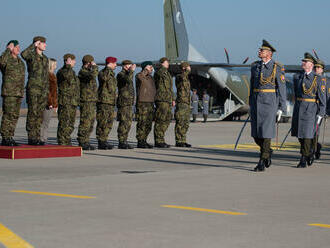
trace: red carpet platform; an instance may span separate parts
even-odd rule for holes
[[[65,157],[82,157],[82,147],[68,146],[49,145],[41,146],[19,145],[21,146],[14,147],[4,146],[0,146],[0,158],[9,159],[23,159],[42,158]]]

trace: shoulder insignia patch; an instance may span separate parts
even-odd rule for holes
[[[322,85],[321,88],[322,92],[325,93],[326,86],[324,85]]]
[[[281,75],[281,78],[280,76],[282,83],[285,83],[285,75]]]

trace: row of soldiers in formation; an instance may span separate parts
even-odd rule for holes
[[[114,71],[117,65],[117,58],[108,56],[105,61],[105,67],[99,72],[93,57],[89,55],[85,55],[82,60],[83,65],[77,76],[74,70],[76,59],[73,54],[64,54],[64,66],[56,73],[58,89],[58,121],[57,140],[59,145],[71,145],[71,135],[73,131],[76,117],[76,110],[79,105],[80,112],[80,121],[78,131],[78,141],[83,150],[92,150],[96,148],[90,144],[90,137],[96,118],[97,120],[96,135],[99,149],[112,149],[113,147],[107,140],[112,127],[115,115],[115,107],[117,106],[117,118],[119,122],[118,131],[119,149],[132,149],[127,140],[129,131],[131,127],[133,116],[133,107],[135,96],[133,78],[136,65],[129,60],[123,60],[122,69],[115,77]],[[142,62],[142,71],[136,75],[136,108],[137,130],[136,135],[139,148],[152,148],[153,146],[147,143],[147,138],[152,128],[152,123],[155,119],[154,132],[155,147],[164,148],[170,147],[164,140],[165,133],[168,128],[172,118],[172,107],[175,107],[175,135],[177,147],[192,147],[186,141],[186,134],[189,128],[190,116],[191,88],[188,76],[191,70],[189,63],[185,62],[181,63],[182,72],[176,76],[177,95],[175,100],[172,84],[172,77],[168,70],[170,61],[164,57],[158,62],[162,65],[152,78],[153,66],[151,61]],[[46,143],[40,139],[40,129],[43,118],[43,112],[47,105],[49,89],[49,62],[44,52],[46,48],[46,38],[38,36],[33,38],[33,43],[21,53],[21,57],[26,61],[28,72],[28,79],[26,90],[28,109],[26,124],[29,145],[43,145]],[[24,92],[25,66],[19,56],[20,52],[19,41],[13,40],[8,43],[7,48],[1,56],[0,63],[3,76],[2,92],[3,102],[3,114],[1,124],[2,145],[9,146],[14,146],[18,145],[13,138],[19,115],[20,107]],[[97,77],[100,85],[97,88]]]
[[[118,132],[119,148],[128,149],[132,147],[127,143],[127,138],[132,122],[132,107],[134,100],[133,74],[136,67],[130,60],[122,61],[122,71],[115,77],[114,70],[116,66],[117,59],[113,57],[107,57],[105,68],[99,72],[92,55],[83,56],[83,65],[77,77],[73,69],[76,63],[74,54],[65,54],[64,59],[64,66],[57,72],[58,88],[58,116],[59,122],[57,135],[58,145],[71,145],[71,137],[74,127],[77,105],[80,109],[80,122],[78,132],[78,143],[85,150],[96,149],[88,142],[96,117],[97,121],[96,133],[99,149],[113,149],[107,141],[113,123],[115,104],[118,108],[117,117],[119,123]],[[154,132],[155,146],[165,148],[170,146],[165,143],[164,136],[172,117],[171,109],[176,104],[175,116],[176,120],[175,132],[176,146],[183,147],[191,147],[186,141],[186,134],[189,127],[190,113],[190,84],[188,75],[191,69],[189,63],[185,62],[181,64],[182,71],[176,78],[177,96],[176,101],[172,86],[172,77],[168,70],[169,62],[167,58],[163,58],[159,61],[161,65],[152,78],[153,67],[150,61],[142,62],[142,71],[136,75],[136,85],[137,133],[138,147],[145,148],[152,148],[147,142],[147,138],[152,128],[152,121],[155,120]],[[249,99],[251,122],[251,134],[260,149],[260,159],[254,171],[263,171],[271,165],[272,159],[271,139],[275,137],[275,124],[280,121],[282,115],[286,110],[286,99],[285,70],[283,66],[271,58],[276,50],[264,39],[258,53],[261,60],[251,64],[250,95]],[[299,139],[301,146],[301,158],[298,164],[299,169],[313,164],[314,156],[319,157],[321,146],[317,142],[318,130],[322,120],[326,113],[326,102],[330,95],[330,88],[323,73],[325,63],[315,59],[310,53],[305,53],[302,63],[303,73],[296,74],[294,78],[295,103],[293,113],[291,134]],[[48,59],[43,53],[46,48],[46,40],[43,36],[34,37],[33,43],[20,54],[27,64],[28,70],[27,96],[28,110],[26,128],[28,135],[28,145],[41,145],[45,144],[40,140],[40,127],[42,120],[42,113],[47,103],[48,87]],[[25,66],[19,56],[20,51],[18,41],[9,41],[7,48],[1,57],[1,70],[3,74],[2,96],[3,100],[3,114],[1,126],[2,145],[17,145],[13,138],[24,90]],[[118,87],[118,99],[116,99],[116,91]],[[97,76],[99,81],[99,88],[96,82]]]
[[[271,139],[275,137],[276,129],[276,122],[279,122],[283,113],[286,112],[286,99],[285,69],[280,63],[276,62],[272,59],[273,54],[277,50],[265,40],[259,50],[259,55],[260,60],[253,63],[251,67],[250,97],[249,98],[251,122],[251,134],[257,144],[260,148],[260,159],[254,171],[263,171],[271,165],[272,161],[271,159],[273,151],[271,148]],[[323,61],[316,59],[309,53],[305,53],[302,63],[303,72],[295,75],[293,80],[294,86],[295,101],[291,127],[291,135],[298,138],[301,145],[300,153],[301,157],[297,167],[304,168],[313,164],[314,159],[320,157],[321,146],[318,142],[318,137],[319,129],[322,120],[326,115],[330,115],[330,82],[327,83],[324,71],[325,66]]]

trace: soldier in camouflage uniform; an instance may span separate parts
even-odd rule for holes
[[[59,105],[58,108],[58,120],[59,120],[57,132],[57,140],[59,145],[72,145],[71,140],[71,135],[74,129],[74,125],[75,123],[77,106],[79,105],[80,97],[80,84],[79,79],[76,75],[73,69],[76,63],[75,55],[71,54],[65,54],[63,58],[64,60],[64,66],[57,72],[58,88],[58,101]]]
[[[0,57],[0,69],[2,73],[2,93],[1,95],[3,99],[2,108],[3,114],[2,118],[0,131],[2,136],[2,141],[1,145],[6,146],[15,146],[19,145],[13,139],[15,130],[19,116],[22,99],[24,95],[25,66],[22,60],[18,56],[20,52],[20,48],[19,44],[17,40],[12,40],[7,44],[7,48],[4,53]]]
[[[172,114],[171,110],[172,106],[175,106],[175,102],[173,88],[173,84],[172,77],[168,70],[169,66],[169,60],[165,57],[160,59],[161,69],[157,70],[154,76],[155,83],[156,87],[156,97],[155,99],[156,103],[156,107],[155,122],[154,131],[155,147],[164,148],[169,148],[171,145],[166,144],[164,139],[165,133],[169,126],[171,121]]]
[[[134,95],[133,76],[136,65],[129,60],[124,60],[122,63],[122,71],[117,74],[118,91],[117,108],[118,106],[117,119],[119,123],[117,131],[119,143],[118,148],[121,149],[130,149],[134,148],[127,143],[128,134],[130,130],[133,118],[133,113]]]
[[[189,73],[191,72],[191,68],[189,62],[184,62],[180,65],[182,70],[181,74],[177,75],[175,82],[177,90],[175,117],[176,122],[175,127],[175,131],[176,147],[191,147],[191,145],[186,142],[186,134],[189,128],[190,116],[190,93],[191,89],[189,77]]]
[[[98,76],[99,84],[98,92],[97,113],[97,119],[96,136],[98,140],[98,149],[106,150],[113,149],[113,146],[107,142],[108,137],[113,125],[115,110],[116,100],[117,82],[114,71],[117,66],[117,59],[113,57],[107,57],[105,63],[106,61],[106,66],[100,71]]]
[[[263,44],[259,50],[259,55],[260,60],[255,62],[251,65],[250,96],[249,100],[251,120],[251,135],[254,139],[256,143],[260,148],[260,158],[258,164],[253,171],[263,171],[271,165],[271,157],[272,153],[271,144],[271,139],[275,137],[275,124],[280,120],[282,113],[286,111],[286,96],[285,73],[284,68],[280,63],[276,62],[272,59],[272,55],[276,51],[267,41],[263,40]]]
[[[137,118],[136,133],[136,137],[138,141],[137,148],[152,148],[152,145],[147,143],[147,139],[149,134],[152,129],[152,124],[154,116],[154,103],[156,92],[155,84],[152,75],[153,70],[153,66],[151,61],[146,61],[141,64],[142,71],[136,75],[136,88],[137,102],[136,106],[137,110],[136,116]]]
[[[90,136],[92,132],[96,116],[97,89],[97,83],[96,78],[98,75],[98,68],[94,60],[93,56],[89,55],[85,55],[82,60],[83,65],[78,75],[80,82],[80,122],[78,130],[78,141],[83,150],[95,150],[95,147],[90,144]]]
[[[28,133],[28,145],[44,145],[45,143],[40,140],[40,131],[43,118],[43,112],[47,105],[49,88],[49,77],[48,58],[43,53],[46,49],[46,38],[39,36],[33,38],[33,42],[30,46],[21,53],[22,58],[26,61],[28,70],[28,74],[27,93],[26,91],[27,98],[28,110],[26,124],[26,129]]]

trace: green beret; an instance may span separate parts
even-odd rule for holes
[[[7,46],[12,43],[13,43],[14,47],[18,45],[20,43],[16,40],[12,40],[8,42]]]
[[[69,58],[71,58],[73,60],[76,58],[75,55],[68,53],[69,54],[65,54],[63,57],[64,61],[65,61]]]
[[[85,55],[82,60],[82,63],[85,64],[89,63],[93,61],[94,61],[94,59],[92,55]]]
[[[170,62],[169,61],[169,59],[165,57],[164,57],[160,59],[159,62],[160,63],[162,64],[163,63],[166,61]]]
[[[123,61],[122,62],[123,67],[125,65],[133,64],[131,60],[125,60]]]
[[[324,69],[325,68],[325,64],[322,60],[318,59],[316,61],[315,67],[320,67]]]
[[[153,63],[150,61],[145,61],[141,63],[142,71],[146,66],[151,65],[152,67]]]
[[[262,47],[261,45],[260,49],[267,50],[274,52],[276,52],[276,49],[271,45],[270,44],[270,43],[265,40],[262,41]]]
[[[316,64],[316,60],[310,53],[306,52],[304,55],[304,59],[301,60],[304,61],[308,61],[314,63],[312,64]]]
[[[37,36],[33,38],[33,43],[37,42],[35,41],[46,42],[46,38],[41,36]]]
[[[183,69],[188,67],[191,65],[187,62],[182,62],[180,65],[181,69]]]

